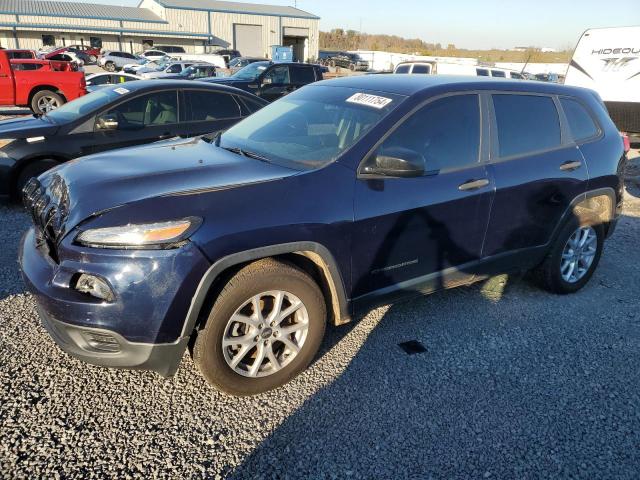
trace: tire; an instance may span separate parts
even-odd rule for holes
[[[349,69],[353,72],[357,71],[356,70],[356,65],[354,64],[350,64]]]
[[[264,259],[246,266],[233,275],[217,297],[204,327],[197,335],[193,349],[193,358],[200,371],[211,385],[229,394],[240,396],[256,395],[279,387],[290,381],[308,366],[315,356],[324,336],[326,320],[326,306],[321,290],[312,278],[297,267],[272,259]],[[286,317],[281,324],[268,323],[268,314],[294,307],[293,297],[303,304],[296,312]],[[281,369],[274,368],[275,364],[266,355],[258,367],[260,371],[252,375],[250,371],[255,367],[255,358],[259,353],[258,347],[265,352],[270,348],[275,361],[284,363]],[[223,338],[245,338],[246,353],[241,355],[243,346],[223,346]],[[252,299],[261,295],[261,311],[267,317],[262,320],[256,319]],[[286,295],[282,301],[282,309],[269,309],[277,303],[276,297],[262,294],[274,294],[278,291]],[[285,337],[289,343],[302,344],[296,355],[284,342]],[[279,330],[307,325],[303,329],[287,335]],[[236,318],[250,319],[255,324],[251,326],[244,322],[233,323]],[[230,363],[239,356],[241,360],[235,370]],[[231,334],[235,328],[239,328],[238,336]]]
[[[93,64],[95,64],[97,60],[97,57],[94,55],[89,55],[89,62]]]
[[[116,67],[114,63],[112,62],[108,62],[104,65],[104,69],[109,72],[114,72],[116,71]]]
[[[18,201],[21,197],[23,188],[32,177],[37,177],[43,173],[56,166],[60,163],[52,159],[42,159],[25,166],[19,173],[16,180],[13,198]]]
[[[64,98],[55,92],[48,90],[41,90],[32,97],[31,104],[31,110],[37,114],[42,115],[63,105],[65,102]]]
[[[573,218],[563,226],[542,264],[533,271],[534,278],[541,287],[553,293],[560,294],[571,294],[579,291],[587,284],[595,271],[599,262],[604,244],[605,231],[601,221],[594,217],[588,216],[581,219]],[[576,233],[578,229],[591,229],[595,234],[595,239],[590,242],[594,249],[591,262],[582,274],[577,278],[568,280],[563,274],[563,254],[570,256],[576,252],[572,250],[568,251],[564,248],[571,248],[568,243]],[[569,268],[564,270],[565,275],[571,271],[580,270],[585,267],[583,261],[577,261],[573,269]],[[585,246],[581,247],[587,252],[593,248]]]

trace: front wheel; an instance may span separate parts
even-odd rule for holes
[[[112,62],[108,62],[104,65],[104,69],[109,72],[114,72],[116,71],[116,67],[114,63]]]
[[[41,90],[34,95],[31,102],[31,108],[34,113],[41,115],[43,115],[61,106],[65,103],[64,99],[57,93],[47,90]]]
[[[97,57],[94,55],[90,55],[89,58],[90,63],[95,64],[97,60]]]
[[[198,333],[193,350],[194,361],[207,380],[214,386],[230,394],[242,396],[259,394],[278,387],[291,380],[308,366],[318,351],[324,334],[326,321],[326,307],[321,290],[310,276],[295,266],[272,259],[265,259],[244,267],[230,279],[216,300],[203,330]]]
[[[545,260],[534,272],[542,287],[554,293],[561,294],[568,294],[577,292],[585,286],[595,271],[599,262],[604,244],[605,231],[601,221],[594,217],[588,217],[580,220],[575,218],[566,223],[561,230]]]

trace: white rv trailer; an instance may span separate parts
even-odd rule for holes
[[[567,71],[565,84],[590,88],[599,93],[608,108],[611,117],[619,130],[636,134],[640,133],[640,25],[631,27],[603,28],[587,30],[580,38]]]

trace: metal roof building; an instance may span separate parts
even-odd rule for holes
[[[188,53],[205,53],[216,47],[233,48],[248,56],[269,56],[273,45],[293,46],[297,60],[317,59],[319,40],[319,17],[294,7],[211,0],[141,0],[138,7],[125,7],[76,2],[62,2],[47,0],[0,0],[0,46],[6,48],[20,48],[37,49],[49,45],[90,45],[109,50],[122,50],[132,53],[157,45],[176,45],[184,47]]]

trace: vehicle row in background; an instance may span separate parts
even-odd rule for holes
[[[198,82],[158,81],[125,82],[121,85],[106,86],[101,89],[39,117],[24,117],[3,121],[0,125],[0,194],[16,196],[28,180],[65,161],[103,151],[147,143],[178,136],[189,137],[197,135],[210,134],[227,129],[241,119],[263,107],[267,102],[246,92],[225,86]]]
[[[442,74],[455,75],[478,76],[517,79],[525,79],[524,73],[502,68],[458,63],[452,63],[436,61],[408,61],[401,62],[395,67],[394,74]]]

